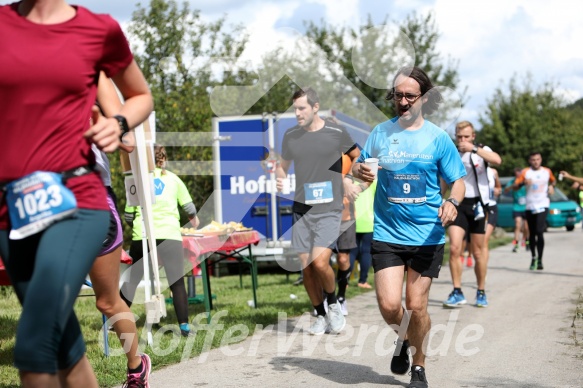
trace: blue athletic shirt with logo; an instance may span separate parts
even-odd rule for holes
[[[438,216],[438,210],[442,203],[442,197],[440,191],[440,176],[449,184],[465,176],[466,172],[456,147],[448,134],[434,124],[426,120],[420,129],[412,131],[403,129],[398,123],[397,117],[376,126],[371,133],[358,160],[363,163],[366,158],[378,158],[381,168],[378,172],[378,182],[374,205],[375,222],[373,238],[378,241],[409,246],[421,246],[443,244],[445,240],[445,231]]]

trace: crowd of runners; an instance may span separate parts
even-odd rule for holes
[[[543,271],[544,233],[550,198],[557,181],[549,168],[543,166],[540,152],[530,153],[527,168],[516,167],[515,178],[502,189],[495,167],[502,165],[502,157],[488,146],[477,143],[474,125],[466,120],[456,124],[455,141],[442,129],[427,119],[445,101],[423,69],[411,66],[399,69],[393,76],[386,98],[392,103],[397,116],[375,126],[364,144],[356,144],[346,129],[330,118],[321,117],[319,92],[307,86],[290,95],[298,125],[285,131],[277,174],[277,190],[282,191],[293,165],[296,187],[293,208],[292,246],[302,263],[302,280],[315,315],[308,331],[310,335],[341,334],[349,312],[345,290],[357,259],[362,264],[357,286],[369,288],[368,269],[372,264],[378,307],[385,322],[393,328],[407,327],[397,333],[396,349],[389,363],[393,374],[411,374],[410,387],[428,387],[424,340],[432,327],[427,305],[432,281],[440,275],[447,232],[449,239],[449,263],[453,289],[442,305],[448,309],[468,303],[461,288],[464,244],[473,257],[476,282],[475,306],[488,307],[486,284],[489,252],[487,244],[497,223],[497,197],[504,191],[513,193],[515,228],[513,249],[528,248],[532,257],[529,269]],[[140,207],[127,207],[123,218],[135,228],[129,254],[135,264],[129,282],[119,291],[119,265],[123,236],[106,154],[121,148],[130,153],[133,145],[125,136],[148,117],[153,108],[152,96],[118,23],[108,16],[99,15],[61,0],[25,0],[0,7],[0,35],[11,39],[0,39],[0,114],[3,118],[0,147],[0,253],[22,308],[14,349],[14,362],[24,387],[99,386],[85,352],[85,343],[72,305],[88,273],[92,280],[99,310],[108,317],[128,312],[142,274],[140,260],[143,256]],[[178,207],[182,207],[196,229],[199,222],[196,208],[182,180],[165,169],[167,155],[163,146],[156,148],[154,176],[168,189],[157,197],[156,244],[170,281],[181,336],[190,336],[187,300],[182,271],[183,262]],[[112,325],[127,353],[127,387],[147,387],[151,364],[149,356],[138,352],[136,321],[121,319]],[[560,175],[583,186],[583,179],[562,171]],[[329,262],[335,252],[338,265],[336,274]],[[115,87],[120,91],[124,103],[118,99]]]

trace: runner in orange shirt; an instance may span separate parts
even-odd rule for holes
[[[549,168],[542,166],[542,157],[540,152],[532,152],[529,156],[529,161],[530,167],[523,169],[521,173],[515,181],[513,188],[517,191],[521,186],[526,186],[526,209],[525,214],[530,233],[529,241],[532,257],[530,270],[543,270],[543,265],[542,261],[544,246],[544,232],[546,228],[546,219],[548,212],[550,203],[549,196],[553,194],[556,180],[552,172]]]

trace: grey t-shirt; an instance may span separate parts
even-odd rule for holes
[[[342,154],[349,152],[355,147],[355,143],[345,128],[329,121],[325,121],[324,127],[317,131],[309,132],[298,125],[287,130],[284,136],[282,144],[282,159],[294,162],[296,186],[293,211],[299,213],[322,213],[343,210],[342,161]],[[331,202],[312,204],[306,204],[306,199],[310,200],[314,198],[312,187],[325,187],[325,182],[331,182],[332,192],[333,197]],[[309,189],[306,197],[305,187]]]

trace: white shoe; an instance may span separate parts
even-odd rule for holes
[[[312,324],[308,330],[309,334],[314,335],[323,335],[327,330],[328,323],[327,322],[326,318],[323,316],[317,316],[316,321]]]
[[[329,306],[328,312],[326,316],[328,320],[328,323],[330,327],[330,334],[337,334],[344,329],[346,323],[346,319],[342,313],[339,303],[334,303]]]

